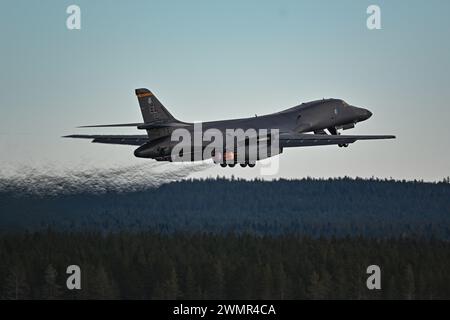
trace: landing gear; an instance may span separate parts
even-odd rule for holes
[[[212,157],[214,163],[216,164],[220,164],[220,166],[224,168],[228,167],[232,168],[239,164],[239,166],[243,168],[248,167],[253,168],[256,164],[256,160],[254,159],[246,158],[242,159],[238,159],[235,153],[229,151],[229,152],[224,151],[223,153],[218,152],[217,154],[213,154]]]
[[[338,132],[336,127],[330,127],[326,129],[330,132],[331,135],[340,135],[340,133]],[[347,142],[346,144],[338,144],[339,147],[348,147],[348,146]]]
[[[326,129],[330,132],[331,135],[338,135],[338,133],[336,127],[330,127]]]
[[[227,167],[227,166],[232,168],[236,166],[237,164],[237,162],[228,163],[224,162],[225,163],[220,163],[220,166],[224,168]],[[256,163],[252,163],[247,162],[243,163],[239,163],[239,164],[242,168],[246,167],[250,167],[251,168],[255,167]]]

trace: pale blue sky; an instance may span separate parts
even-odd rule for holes
[[[327,1],[82,1],[1,1],[0,22],[0,165],[16,165],[43,162],[71,164],[88,163],[139,163],[147,160],[133,158],[133,147],[93,145],[87,142],[59,139],[61,135],[72,133],[133,133],[137,131],[111,129],[85,130],[73,129],[78,125],[96,123],[139,122],[141,117],[133,89],[140,87],[149,87],[178,119],[189,121],[202,121],[241,117],[274,112],[310,100],[325,97],[344,98],[348,103],[369,108],[375,116],[348,133],[361,134],[395,134],[399,138],[394,141],[357,142],[346,149],[335,147],[298,148],[286,151],[280,158],[280,177],[376,176],[413,179],[438,180],[450,174],[450,18],[450,1],[367,1],[363,0]],[[79,32],[66,30],[66,7],[71,4],[80,5],[82,13],[82,28]],[[379,4],[382,15],[382,30],[369,31],[366,27],[366,7],[371,4]],[[212,168],[196,175],[231,175],[256,178],[260,170]]]

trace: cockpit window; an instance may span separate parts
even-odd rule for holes
[[[346,102],[342,100],[343,101],[341,101],[343,106],[349,106],[347,102],[346,104]]]

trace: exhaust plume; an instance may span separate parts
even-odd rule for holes
[[[109,168],[81,165],[70,167],[59,167],[53,164],[46,164],[42,166],[33,165],[7,166],[0,167],[0,192],[12,192],[18,195],[39,195],[43,196],[67,194],[116,192],[131,192],[154,188],[166,183],[183,179],[196,172],[205,170],[212,165],[204,162],[197,164],[192,163],[182,164],[150,162],[132,165],[119,165]]]

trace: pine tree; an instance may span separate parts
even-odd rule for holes
[[[24,269],[20,267],[15,267],[17,268],[11,269],[5,280],[5,284],[4,288],[3,299],[8,300],[21,300],[29,298],[30,289],[27,283],[25,275]]]
[[[262,289],[261,292],[261,298],[265,300],[273,299],[272,294],[272,284],[273,280],[272,275],[272,270],[269,264],[267,263],[266,263],[263,268],[261,285]]]
[[[390,276],[387,286],[387,288],[383,289],[386,291],[385,296],[387,299],[391,300],[398,299],[398,295],[396,282],[394,276]]]
[[[179,290],[178,281],[178,277],[175,268],[172,267],[169,274],[168,278],[161,284],[156,288],[154,296],[154,299],[169,300],[174,300],[178,298],[180,294]]]
[[[104,266],[100,266],[95,270],[95,274],[90,286],[91,294],[94,299],[105,300],[115,299],[118,297],[117,290],[116,286],[114,282],[108,275],[103,267]]]
[[[412,265],[408,264],[405,270],[405,275],[403,279],[404,282],[403,287],[404,298],[410,300],[415,298],[415,279],[413,270]]]
[[[185,284],[185,288],[183,298],[186,299],[198,299],[197,293],[198,293],[197,289],[193,272],[191,266],[188,266],[186,274]]]
[[[308,298],[316,300],[319,299],[325,299],[327,295],[328,291],[328,287],[330,278],[329,274],[325,272],[323,273],[322,277],[315,271],[311,274],[310,283],[308,287]]]
[[[224,273],[222,265],[223,264],[219,261],[214,264],[213,271],[213,275],[211,283],[210,297],[208,298],[213,299],[223,299],[224,289]]]
[[[61,289],[57,282],[57,271],[51,264],[46,268],[44,277],[43,296],[44,299],[52,300],[57,299],[60,297],[61,293]]]
[[[275,287],[276,293],[275,298],[278,299],[284,299],[286,298],[287,286],[287,276],[284,269],[283,264],[280,262],[277,266],[275,272]]]

